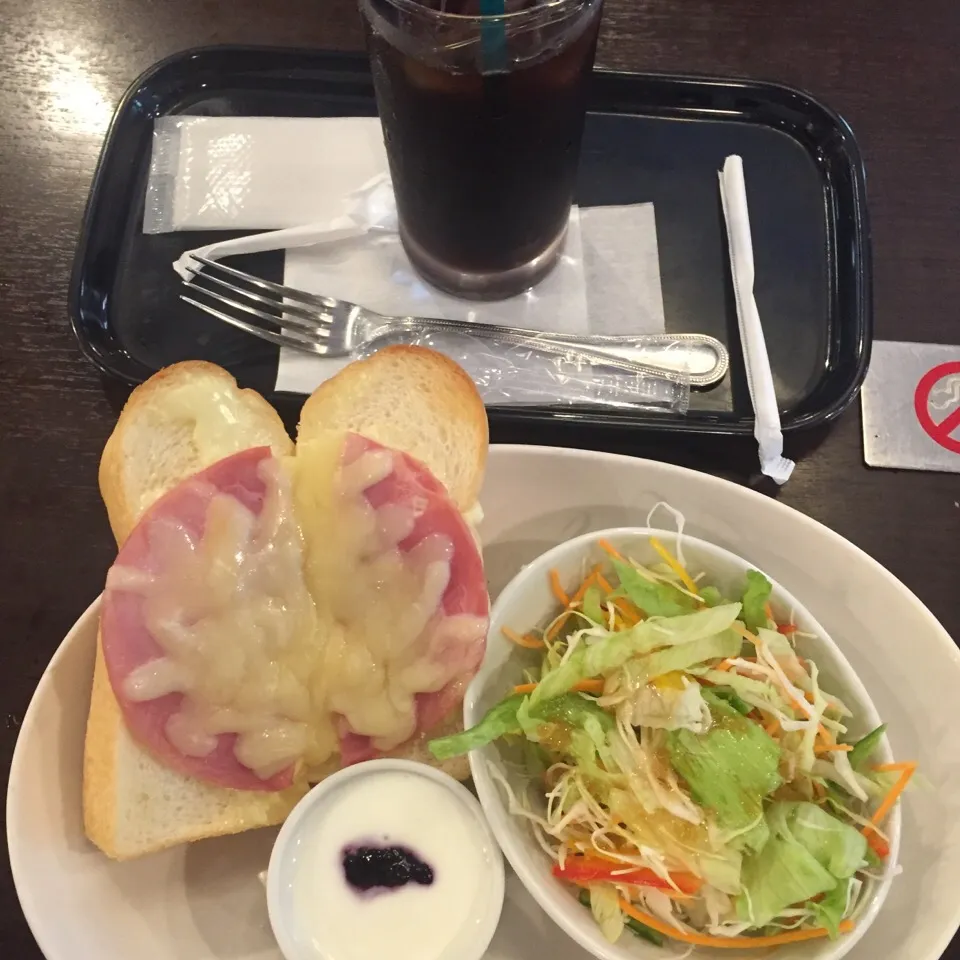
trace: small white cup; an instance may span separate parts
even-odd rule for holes
[[[335,793],[359,778],[401,772],[425,778],[453,796],[474,822],[486,873],[478,886],[480,892],[469,920],[469,934],[455,939],[435,960],[478,960],[484,955],[499,922],[504,896],[504,869],[502,856],[477,799],[457,780],[425,764],[395,759],[378,759],[350,766],[320,782],[298,803],[282,827],[274,844],[266,876],[266,887],[269,919],[280,949],[286,960],[342,960],[315,936],[307,935],[296,906],[294,862],[298,846],[307,840],[311,827],[322,817]],[[370,833],[377,833],[378,825],[370,824]]]

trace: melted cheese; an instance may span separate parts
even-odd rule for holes
[[[144,701],[175,692],[184,693],[180,709],[168,719],[165,735],[184,755],[200,757],[213,753],[220,733],[237,733],[235,756],[265,779],[288,766],[316,746],[316,707],[306,681],[315,670],[319,655],[312,640],[317,626],[316,609],[303,581],[300,531],[291,513],[290,474],[280,461],[269,457],[259,467],[267,488],[262,513],[257,517],[231,495],[216,493],[209,502],[203,538],[195,541],[175,519],[160,517],[149,526],[152,564],[162,575],[119,569],[111,572],[110,587],[134,590],[143,596],[143,622],[163,653],[128,674],[122,687],[129,700]]]
[[[265,459],[260,466],[267,493],[258,517],[230,495],[217,493],[210,498],[203,537],[195,542],[175,519],[157,518],[149,529],[153,567],[163,574],[114,567],[109,586],[142,594],[145,624],[163,653],[128,674],[122,688],[129,700],[142,701],[182,692],[181,708],[169,718],[164,733],[183,755],[202,757],[215,751],[220,733],[236,733],[235,757],[264,779],[298,761],[317,768],[334,755],[343,721],[354,733],[371,737],[378,750],[393,748],[413,735],[417,726],[416,694],[442,689],[457,673],[457,659],[443,654],[484,634],[485,619],[443,614],[442,600],[449,582],[453,544],[446,536],[431,534],[403,555],[397,546],[410,535],[427,501],[371,507],[363,492],[391,474],[394,461],[390,451],[368,451],[342,468],[343,433],[300,444],[297,457]]]
[[[165,394],[164,417],[167,421],[166,431],[180,432],[184,450],[204,451],[203,460],[210,464],[237,452],[238,427],[242,424],[242,436],[250,447],[265,446],[273,447],[276,441],[276,427],[272,420],[252,417],[248,402],[242,399],[240,390],[236,386],[224,384],[211,392],[212,385],[206,377],[198,380],[182,382]],[[168,490],[166,486],[144,489],[138,504],[140,514],[147,509]]]
[[[387,451],[368,451],[342,470],[340,483],[317,483],[317,476],[332,477],[322,466],[342,447],[342,439],[332,435],[299,445],[294,470],[294,499],[306,546],[305,577],[321,619],[320,633],[326,637],[321,683],[330,709],[345,718],[354,733],[371,737],[377,749],[388,750],[410,738],[416,730],[416,694],[439,690],[451,680],[456,670],[440,656],[450,639],[483,635],[485,621],[471,616],[444,616],[440,603],[449,582],[453,544],[446,536],[430,535],[402,557],[396,546],[410,534],[419,514],[428,507],[426,500],[372,509],[362,492],[390,474],[393,456]]]

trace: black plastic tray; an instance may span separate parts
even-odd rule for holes
[[[547,421],[722,434],[752,432],[753,417],[743,368],[716,173],[728,154],[740,153],[745,163],[757,272],[756,297],[763,322],[785,431],[821,424],[834,419],[856,396],[868,364],[872,329],[870,252],[863,167],[852,131],[839,116],[804,93],[775,84],[744,80],[598,72],[594,78],[578,187],[578,202],[585,205],[650,201],[655,203],[666,327],[671,332],[703,332],[719,337],[731,349],[732,369],[725,381],[711,390],[694,392],[686,417],[562,407],[493,408],[491,421],[534,429]],[[118,107],[96,170],[76,255],[69,302],[71,323],[84,353],[106,373],[129,383],[138,383],[162,366],[182,359],[206,359],[225,365],[242,383],[289,404],[291,398],[274,395],[277,349],[205,316],[179,301],[179,286],[170,265],[183,251],[229,235],[192,232],[145,236],[141,228],[154,118],[170,114],[307,116],[375,115],[375,106],[366,58],[356,55],[268,48],[215,47],[184,52],[155,65],[134,83]],[[271,279],[282,279],[282,252],[238,258],[237,265]]]

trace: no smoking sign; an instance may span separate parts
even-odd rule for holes
[[[918,421],[925,432],[937,443],[953,453],[960,454],[960,361],[940,364],[927,372],[921,379],[915,391],[915,411]]]
[[[954,472],[960,472],[960,346],[879,341],[874,344],[873,357],[862,395],[865,460],[871,466]]]

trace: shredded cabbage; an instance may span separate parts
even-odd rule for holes
[[[618,940],[624,929],[624,918],[619,903],[619,897],[615,885],[603,883],[592,885],[590,889],[590,903],[591,911],[605,939],[609,942],[614,943]]]
[[[653,684],[645,684],[630,700],[631,711],[630,722],[632,726],[668,730],[687,729],[694,733],[705,733],[713,720],[700,684],[684,679],[680,687],[659,687]]]

